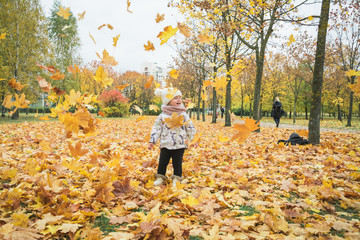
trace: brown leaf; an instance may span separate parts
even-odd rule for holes
[[[114,186],[113,194],[117,197],[125,195],[125,194],[130,192],[131,190],[130,182],[130,178],[128,177],[127,177],[121,181],[114,181],[112,184],[113,188]]]

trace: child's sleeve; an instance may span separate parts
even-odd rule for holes
[[[155,121],[155,123],[154,123],[150,137],[150,141],[148,142],[153,143],[155,144],[159,138],[161,134],[162,130],[162,118],[160,114]]]
[[[184,119],[187,124],[185,125],[186,135],[187,133],[187,138],[191,141],[193,140],[195,133],[196,135],[196,130],[193,124],[193,123],[188,115],[188,114],[185,113],[184,115]]]

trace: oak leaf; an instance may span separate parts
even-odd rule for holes
[[[83,20],[86,12],[85,10],[83,13],[79,13],[78,16],[78,21]]]
[[[168,26],[164,28],[164,31],[160,32],[157,37],[161,40],[160,46],[161,45],[167,42],[171,37],[175,35],[178,29],[176,26],[176,28],[172,28],[172,26]]]
[[[154,51],[155,50],[154,46],[152,42],[148,41],[147,44],[144,44],[145,51]]]
[[[188,38],[191,37],[192,34],[191,34],[190,30],[185,24],[181,23],[178,22],[177,25],[178,28],[181,34],[182,34],[186,37]]]
[[[155,21],[157,22],[155,23],[158,23],[164,20],[165,14],[161,14],[157,13]]]
[[[184,116],[182,115],[178,115],[179,114],[175,113],[176,112],[172,113],[171,117],[167,118],[164,119],[164,123],[170,128],[173,129],[177,127],[179,128],[185,124],[184,121]]]

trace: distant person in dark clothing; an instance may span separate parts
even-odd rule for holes
[[[276,97],[275,99],[275,103],[274,101],[271,113],[272,118],[273,117],[276,124],[276,127],[279,127],[280,119],[283,114],[284,111],[283,111],[281,102],[280,101],[278,97]]]
[[[221,117],[222,119],[225,111],[224,107],[221,107]]]

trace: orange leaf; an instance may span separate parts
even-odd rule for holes
[[[62,90],[56,87],[53,87],[52,90],[54,92],[59,96],[64,94],[67,92],[64,90]]]
[[[14,106],[14,104],[12,101],[11,103],[12,95],[6,95],[2,104],[5,108],[10,109]]]
[[[80,71],[79,67],[75,64],[74,63],[74,67],[72,66],[67,67],[67,70],[74,75],[77,75],[75,74],[80,73]]]
[[[105,117],[105,114],[101,111],[99,111],[98,114],[103,117]]]
[[[198,40],[200,43],[204,43],[205,44],[209,43],[213,40],[212,37],[205,34],[202,34],[198,35]]]
[[[48,71],[52,73],[58,72],[60,71],[54,68],[56,67],[52,66],[49,66],[47,67],[40,64],[36,63],[36,65],[43,69]]]
[[[6,33],[2,33],[1,35],[0,33],[0,40],[3,39],[7,38],[6,37]]]
[[[18,82],[17,83],[15,78],[12,78],[8,83],[9,86],[19,91],[21,91],[24,87],[26,84],[23,85]]]
[[[154,77],[152,76],[150,76],[146,83],[144,87],[146,88],[150,88],[154,80]]]
[[[172,78],[177,79],[179,75],[179,73],[176,69],[172,69],[169,73]]]
[[[130,0],[127,0],[127,11],[130,13],[134,13],[129,9],[131,4]]]
[[[101,56],[97,53],[96,53],[98,57],[103,61],[101,62],[108,66],[111,65],[111,66],[115,66],[119,63],[116,61],[115,62],[115,58],[109,55],[109,54],[104,48],[103,53],[103,57],[99,57]]]
[[[146,46],[146,44],[144,44],[145,51],[154,51],[155,50],[154,46],[152,42],[148,41]]]
[[[124,84],[126,85],[120,85],[116,86],[117,89],[121,91],[122,90],[126,87],[130,85],[128,84]]]
[[[83,13],[79,13],[78,16],[78,21],[85,19],[84,18],[84,16],[86,12],[85,10]]]
[[[177,23],[177,26],[181,34],[182,34],[186,37],[188,38],[191,37],[192,34],[191,34],[190,30],[185,24]]]
[[[243,124],[234,124],[234,128],[239,131],[232,137],[231,141],[236,139],[239,141],[237,142],[242,142],[246,140],[246,139],[250,134],[252,132],[260,128],[254,119],[244,118],[246,119],[242,119],[246,122]]]
[[[120,36],[120,34],[114,37],[113,38],[113,46],[116,47],[117,45],[118,40]]]
[[[65,78],[65,74],[61,74],[60,72],[57,72],[50,77],[50,78],[54,80],[61,80]]]
[[[205,82],[204,80],[204,87],[206,87],[212,85],[212,82],[210,80],[206,80]]]
[[[81,143],[80,141],[76,143],[75,147],[73,147],[69,142],[68,144],[69,150],[70,148],[71,155],[75,158],[80,157],[86,154],[89,151],[86,149],[81,149],[82,145],[81,147]]]
[[[50,120],[48,116],[41,116],[43,117],[39,117],[38,119],[47,121]]]
[[[157,22],[155,23],[158,23],[164,20],[164,16],[166,15],[163,14],[159,15],[161,14],[157,13],[155,21]]]

